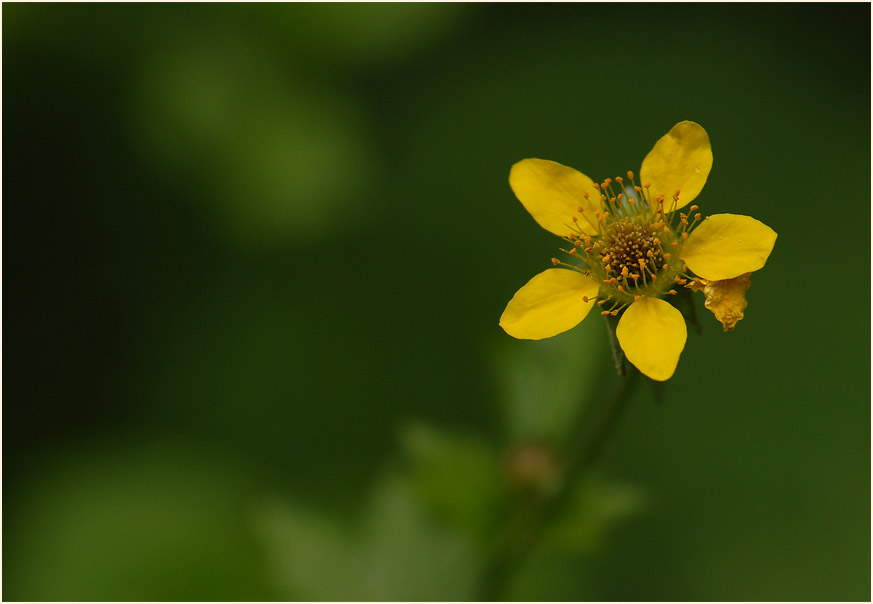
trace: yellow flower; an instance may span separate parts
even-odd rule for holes
[[[742,318],[747,303],[744,295],[750,284],[749,274],[764,267],[778,235],[769,227],[751,217],[731,214],[716,214],[702,220],[696,204],[680,213],[702,191],[712,166],[712,151],[706,130],[692,121],[679,122],[656,144],[643,161],[638,186],[632,173],[597,183],[576,170],[545,159],[524,159],[513,166],[508,180],[516,196],[540,226],[564,239],[570,246],[563,250],[574,262],[566,263],[553,258],[553,265],[567,267],[547,269],[534,277],[512,297],[499,321],[502,328],[512,337],[535,340],[551,337],[575,327],[597,303],[603,315],[621,316],[615,334],[628,361],[652,380],[665,381],[673,375],[688,335],[683,315],[664,298],[676,294],[679,286],[705,291],[707,306],[728,331]]]

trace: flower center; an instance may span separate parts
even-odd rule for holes
[[[625,219],[609,224],[604,234],[600,259],[603,264],[607,278],[618,277],[629,277],[634,280],[639,279],[641,272],[647,269],[656,274],[664,261],[659,239],[655,228],[650,222],[642,222],[632,219]]]

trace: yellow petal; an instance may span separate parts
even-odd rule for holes
[[[705,279],[712,281],[731,279],[740,275],[761,269],[765,264],[773,248],[777,235],[771,228],[757,220],[748,216],[728,214],[717,214],[708,217],[694,229],[683,246],[680,256],[694,273]]]
[[[535,276],[514,295],[501,316],[500,325],[507,333],[515,338],[537,340],[554,336],[574,327],[583,320],[592,307],[598,294],[599,283],[574,270],[548,269]]]
[[[629,306],[622,315],[616,330],[616,336],[628,360],[642,373],[653,380],[665,381],[673,375],[687,338],[685,322],[680,312],[670,304],[661,299],[645,297]]]
[[[732,279],[716,281],[709,281],[705,279],[695,279],[686,286],[695,291],[703,291],[705,295],[705,307],[713,313],[718,321],[722,323],[724,332],[733,330],[737,322],[744,317],[744,311],[748,304],[744,294],[751,287],[750,272]]]
[[[516,196],[541,227],[559,236],[567,236],[578,232],[572,228],[574,216],[578,219],[578,226],[585,234],[592,235],[597,233],[597,222],[593,212],[600,211],[600,192],[594,188],[594,182],[582,173],[553,161],[538,159],[525,159],[513,165],[510,172],[509,183]],[[579,206],[584,209],[583,215],[578,212]],[[584,198],[587,193],[590,199]]]
[[[643,185],[650,183],[649,193],[653,202],[656,195],[664,195],[664,208],[668,210],[681,208],[696,198],[703,188],[712,166],[713,160],[708,134],[699,124],[689,121],[684,121],[677,124],[658,141],[643,161],[640,173],[640,178]],[[673,201],[673,195],[677,190],[681,192],[677,203]]]

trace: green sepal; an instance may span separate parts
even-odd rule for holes
[[[680,287],[675,296],[667,296],[667,301],[680,311],[686,322],[698,335],[702,334],[702,329],[699,322],[694,301],[693,292],[689,289],[685,287]]]

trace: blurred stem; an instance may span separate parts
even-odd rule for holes
[[[628,366],[615,393],[597,420],[589,438],[585,438],[591,424],[589,416],[580,422],[573,434],[562,481],[556,490],[523,502],[514,510],[503,539],[499,542],[484,572],[479,588],[478,601],[501,601],[508,582],[522,562],[535,547],[550,524],[564,509],[572,494],[576,481],[593,462],[597,459],[631,396],[639,374],[635,368]]]

